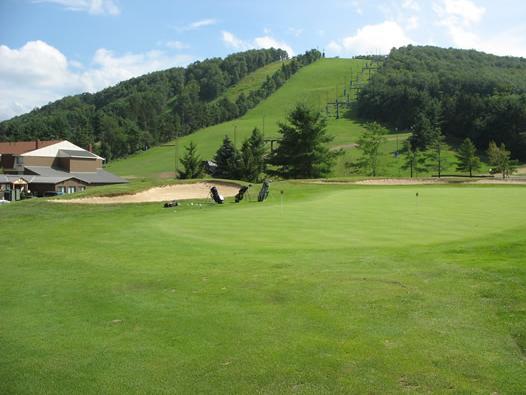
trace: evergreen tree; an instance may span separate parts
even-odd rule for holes
[[[381,145],[385,143],[386,139],[387,130],[377,123],[373,122],[365,125],[366,130],[358,140],[358,149],[362,152],[362,156],[358,160],[346,164],[346,166],[351,168],[355,172],[364,172],[368,175],[375,176],[377,175],[379,150]]]
[[[402,168],[406,170],[410,170],[410,177],[413,178],[413,176],[418,177],[418,173],[421,173],[427,171],[426,158],[419,149],[414,149],[409,141],[407,141],[403,151],[405,155],[405,159]]]
[[[188,179],[201,178],[203,174],[203,168],[202,164],[201,159],[197,153],[197,146],[191,141],[188,146],[184,147],[186,151],[184,155],[180,160],[180,162],[183,166],[184,170],[180,171],[179,177],[182,179]]]
[[[480,170],[480,160],[476,153],[476,147],[469,138],[466,138],[459,148],[457,155],[456,154],[458,161],[457,166],[457,170],[462,171],[468,171],[471,178],[473,171]]]
[[[218,178],[233,179],[237,178],[238,163],[239,153],[235,146],[226,134],[222,144],[214,156],[214,160],[217,166],[217,169],[214,176]]]
[[[443,169],[447,167],[448,163],[447,159],[444,154],[447,149],[447,145],[445,141],[445,136],[441,134],[440,130],[437,130],[437,134],[438,133],[429,145],[426,154],[426,159],[431,163],[428,167],[436,171],[439,178],[441,177]]]
[[[322,117],[320,112],[309,108],[303,104],[297,104],[287,117],[288,123],[279,123],[279,132],[282,137],[280,144],[271,156],[270,163],[278,168],[273,173],[286,178],[315,178],[327,176],[331,170],[337,154],[329,150],[326,144],[334,139],[326,133],[326,120]]]
[[[265,157],[264,136],[256,127],[252,132],[251,136],[246,140],[244,142],[241,148],[238,164],[238,174],[241,179],[253,182],[257,182],[261,174],[265,169]]]

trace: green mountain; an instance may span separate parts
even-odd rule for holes
[[[427,122],[438,125],[448,137],[456,139],[471,138],[480,149],[485,150],[491,140],[506,144],[516,158],[526,159],[526,58],[499,57],[471,50],[446,49],[434,47],[419,47],[410,46],[393,50],[370,82],[361,92],[358,104],[358,114],[365,119],[381,121],[399,129],[415,129],[415,136],[412,140],[418,145],[425,145],[426,139],[423,131],[419,130],[418,125]]]
[[[234,54],[223,59],[215,58],[193,63],[186,68],[177,68],[156,72],[120,83],[95,94],[83,94],[64,98],[34,111],[0,123],[0,140],[54,139],[63,138],[82,146],[93,144],[97,152],[109,160],[125,156],[189,133],[201,128],[238,117],[267,97],[302,67],[318,59],[322,55],[316,50],[309,51],[288,61],[286,52],[279,49],[261,49]]]
[[[355,92],[348,89],[350,80],[366,82],[369,74],[361,72],[369,61],[361,59],[321,59],[301,69],[279,89],[265,100],[242,116],[233,120],[198,130],[190,135],[179,138],[167,145],[155,147],[145,152],[139,153],[126,159],[112,162],[108,167],[111,171],[124,176],[142,177],[173,176],[176,159],[183,153],[183,147],[192,141],[197,145],[199,153],[203,159],[211,159],[226,134],[240,147],[243,140],[248,137],[255,126],[263,131],[267,140],[277,139],[278,123],[284,121],[287,114],[297,102],[303,102],[326,113],[328,102],[342,101],[346,102],[346,95]],[[351,117],[342,117],[336,119],[334,106],[329,106],[328,130],[335,138],[332,144],[334,148],[350,149],[363,130],[362,125]],[[343,156],[334,175],[344,175],[343,166],[346,156]],[[392,149],[391,144],[386,149]],[[407,134],[400,138],[405,139]]]

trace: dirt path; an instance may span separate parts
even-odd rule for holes
[[[107,197],[90,197],[77,199],[63,200],[65,199],[51,200],[60,203],[93,204],[110,204],[133,203],[156,202],[161,202],[175,200],[200,199],[205,199],[209,197],[210,187],[216,186],[220,194],[225,197],[230,197],[236,195],[240,187],[233,184],[207,182],[205,183],[181,184],[158,187],[153,188],[133,194]]]

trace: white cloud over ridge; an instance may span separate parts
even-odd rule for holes
[[[391,21],[385,21],[379,24],[367,25],[358,29],[354,35],[348,36],[336,41],[331,41],[328,45],[328,51],[335,54],[356,55],[379,54],[387,54],[394,47],[398,47],[413,43],[413,42],[407,35],[404,30],[397,22]]]
[[[242,51],[250,49],[271,48],[277,48],[285,50],[290,56],[294,56],[295,53],[291,46],[284,42],[276,39],[273,37],[268,35],[257,37],[252,40],[248,41],[240,39],[232,33],[227,31],[222,31],[221,36],[223,43],[228,47],[233,49]]]
[[[60,5],[69,10],[74,11],[78,11],[87,12],[93,15],[101,15],[105,14],[110,15],[116,15],[120,14],[120,9],[114,0],[34,0],[33,3],[52,3]]]
[[[101,48],[96,51],[90,66],[86,67],[78,62],[69,60],[57,49],[43,41],[31,41],[18,49],[12,49],[4,45],[0,45],[0,120],[7,119],[46,104],[67,95],[76,94],[84,92],[95,92],[124,80],[150,72],[190,63],[194,59],[187,55],[171,55],[159,50],[142,53],[130,53],[122,55],[117,55],[107,49]]]
[[[445,29],[454,47],[466,49],[474,49],[502,56],[511,56],[526,57],[526,27],[525,25],[506,28],[496,33],[482,36],[476,29],[482,20],[486,13],[486,9],[470,0],[443,0],[440,2],[434,2],[432,7],[437,19],[437,24]]]

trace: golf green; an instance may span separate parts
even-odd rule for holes
[[[214,205],[200,201],[165,210],[160,203],[103,206],[67,205],[35,200],[0,207],[0,225],[3,230],[0,272],[0,393],[387,393],[409,392],[520,393],[526,388],[526,188],[522,186],[365,186],[296,183],[272,183],[269,199],[263,203],[245,200],[239,204]]]

